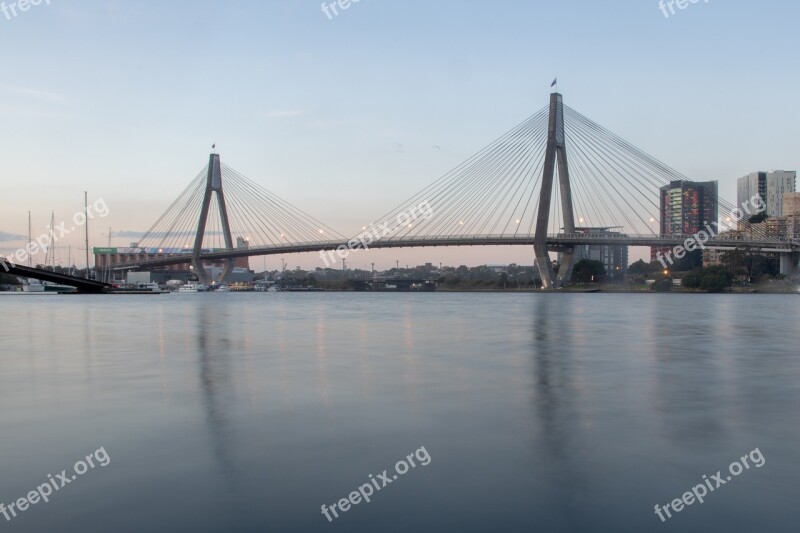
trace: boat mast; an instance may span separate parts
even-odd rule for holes
[[[86,250],[85,254],[86,258],[86,279],[90,279],[89,266],[89,243],[88,220],[88,191],[84,190],[85,202],[85,246]]]
[[[47,247],[45,250],[45,267],[50,266],[55,273],[55,256],[54,235],[53,231],[54,225],[54,211],[51,211],[51,220],[48,233],[48,242]]]
[[[32,268],[32,260],[31,256],[32,242],[31,219],[31,213],[32,212],[28,211],[28,249],[27,247],[28,255],[28,266]]]

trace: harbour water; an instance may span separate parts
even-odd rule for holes
[[[151,296],[74,296],[0,297],[0,402],[2,417],[0,500],[6,507],[102,446],[109,458],[8,521],[0,514],[2,531],[160,532],[471,531],[623,532],[796,531],[800,516],[800,349],[800,299],[793,295],[370,293],[228,294]],[[764,460],[662,523],[653,507],[669,503],[757,447]],[[320,506],[334,504],[423,446],[430,464],[417,466],[330,522]]]

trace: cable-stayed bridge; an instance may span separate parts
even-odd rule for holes
[[[137,243],[147,254],[112,267],[119,270],[162,267],[190,262],[202,281],[212,281],[203,262],[225,262],[219,281],[224,280],[238,257],[369,248],[374,249],[407,247],[513,245],[533,246],[544,288],[557,288],[570,280],[575,246],[597,244],[669,248],[697,239],[697,234],[659,231],[662,187],[677,182],[693,183],[688,178],[566,105],[560,93],[552,93],[550,103],[424,189],[391,210],[357,235],[346,237],[222,163],[217,154]],[[759,210],[720,199],[712,212],[700,217],[704,231],[703,246],[729,250],[740,248],[781,254],[787,269],[796,268],[800,241],[771,236],[766,224],[748,222]],[[562,266],[555,276],[548,253],[562,252]]]

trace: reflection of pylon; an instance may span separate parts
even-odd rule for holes
[[[551,93],[548,134],[538,212],[534,244],[534,250],[544,289],[562,286],[570,280],[572,272],[574,247],[564,247],[562,263],[556,281],[548,252],[547,243],[548,226],[554,176],[557,160],[561,202],[564,219],[564,233],[575,234],[575,227],[565,141],[564,117],[562,95],[558,93]]]
[[[200,282],[207,284],[212,282],[210,274],[205,270],[200,259],[207,221],[211,204],[212,193],[216,193],[225,246],[229,250],[233,249],[233,243],[223,191],[220,158],[218,154],[212,153],[209,160],[207,182],[191,262]],[[234,259],[227,259],[223,270],[216,282],[224,282],[234,266]]]

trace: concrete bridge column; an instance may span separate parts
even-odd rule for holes
[[[573,265],[573,246],[567,246],[563,251],[563,261],[557,278],[554,274],[548,252],[547,241],[553,183],[557,168],[562,206],[564,230],[565,234],[573,234],[575,229],[569,170],[566,149],[562,94],[552,92],[550,102],[548,136],[545,154],[534,243],[534,251],[544,290],[562,287],[570,281]]]
[[[800,270],[800,253],[796,252],[790,253],[780,253],[780,273],[788,277],[791,277],[797,274]]]
[[[204,284],[210,284],[212,280],[210,275],[205,269],[200,258],[205,231],[212,200],[212,195],[216,193],[225,246],[229,250],[233,250],[233,243],[223,191],[221,165],[219,154],[211,153],[209,161],[206,188],[192,255],[191,262],[199,281]],[[225,267],[217,282],[223,283],[234,267],[234,259],[225,260]]]

